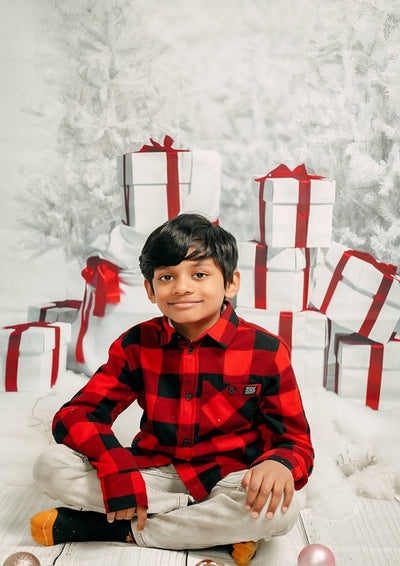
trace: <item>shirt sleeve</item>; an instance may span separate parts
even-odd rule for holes
[[[262,414],[260,428],[262,439],[264,443],[264,452],[258,459],[253,462],[253,466],[265,460],[270,459],[278,461],[283,464],[291,470],[295,484],[295,489],[301,489],[307,482],[313,468],[314,455],[309,426],[304,410],[300,393],[286,346],[281,342],[276,353],[271,374],[268,378],[270,382],[267,393],[262,399],[260,406]]]
[[[53,434],[56,442],[64,444],[85,455],[96,469],[101,486],[106,513],[139,506],[147,506],[147,497],[145,483],[132,453],[121,445],[112,430],[112,424],[120,413],[136,399],[135,382],[135,371],[128,367],[126,356],[119,337],[110,347],[108,360],[80,391],[55,414],[53,421]]]

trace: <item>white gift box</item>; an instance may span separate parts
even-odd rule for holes
[[[236,311],[237,315],[248,321],[264,328],[273,334],[278,335],[283,339],[290,351],[291,361],[300,389],[304,390],[323,386],[327,368],[327,352],[329,337],[328,321],[326,316],[316,311],[306,310],[299,312],[286,312],[276,313],[260,309],[237,307]]]
[[[377,342],[384,343],[388,342],[400,318],[400,283],[398,277],[392,274],[395,270],[394,266],[389,267],[376,261],[370,255],[350,250],[340,244],[333,242],[325,257],[325,261],[320,270],[310,297],[310,303],[339,325]]]
[[[149,301],[144,286],[144,279],[138,266],[139,256],[143,241],[132,227],[112,222],[102,233],[98,230],[90,240],[84,254],[88,264],[82,273],[86,280],[85,291],[79,316],[72,325],[72,339],[68,354],[68,367],[90,376],[107,360],[108,350],[112,342],[121,334],[135,324],[161,314],[157,307]]]
[[[82,301],[70,299],[65,299],[67,300],[53,301],[48,303],[37,305],[29,305],[27,319],[32,322],[36,321],[57,322],[64,322],[72,324],[76,320]]]
[[[222,159],[216,151],[207,150],[177,151],[165,151],[135,152],[117,156],[117,172],[118,182],[123,191],[123,213],[124,221],[139,233],[148,234],[162,223],[182,212],[195,212],[203,214],[213,221],[217,220],[219,215],[221,184],[221,173]]]
[[[312,287],[317,254],[314,249],[286,248],[271,248],[253,241],[248,242],[239,242],[238,247],[239,256],[238,267],[241,274],[241,281],[237,299],[237,306],[260,308],[276,311],[300,311],[306,309],[309,298],[309,291]]]
[[[55,383],[59,374],[66,370],[67,345],[71,338],[71,324],[58,322],[52,324],[44,322],[20,324],[0,329],[1,391],[41,392],[50,390]]]
[[[273,177],[274,171],[263,177],[254,179],[253,183],[258,196],[258,204],[255,239],[272,247],[329,247],[332,235],[333,206],[335,202],[336,181],[307,175],[303,165],[304,181],[290,176],[291,172],[287,168],[288,176]]]
[[[335,391],[340,396],[360,401],[364,404],[374,409],[389,409],[400,406],[400,339],[392,339],[385,344],[380,344],[367,339],[356,334],[350,335],[337,335],[335,348],[336,352],[335,387]]]

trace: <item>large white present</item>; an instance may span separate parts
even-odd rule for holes
[[[312,287],[317,254],[314,249],[286,248],[271,248],[267,246],[253,241],[239,242],[238,247],[239,256],[238,267],[241,274],[241,283],[237,298],[237,306],[251,307],[276,311],[301,311],[307,307],[309,298],[309,291]]]
[[[209,150],[177,150],[172,148],[173,139],[166,135],[163,146],[151,140],[152,146],[145,145],[140,151],[117,156],[117,172],[118,182],[123,190],[123,209],[124,221],[139,233],[147,234],[167,220],[173,218],[182,212],[195,212],[204,214],[212,221],[218,220],[220,201],[222,160],[217,152]]]
[[[65,322],[72,324],[76,319],[82,302],[80,300],[69,299],[59,300],[43,304],[28,305],[28,321]]]
[[[110,223],[110,230],[104,229],[102,234],[98,230],[84,252],[88,263],[81,273],[85,280],[85,291],[78,319],[73,323],[71,346],[68,357],[68,368],[82,372],[90,376],[107,360],[108,350],[112,342],[121,334],[137,323],[161,314],[157,307],[150,302],[144,287],[144,279],[139,268],[139,257],[142,244],[142,239],[132,227],[121,224]]]
[[[267,310],[237,307],[235,312],[244,319],[264,328],[270,332],[280,336],[288,347],[290,352],[291,361],[299,386],[303,390],[323,386],[327,369],[327,352],[329,337],[329,327],[327,317],[319,312],[311,310],[306,310],[299,312],[287,312],[275,313]]]
[[[258,205],[255,240],[273,247],[329,247],[332,234],[332,222],[336,183],[334,180],[312,175],[308,175],[304,165],[300,165],[292,171],[282,164],[266,175],[254,180],[255,187],[258,192]]]
[[[71,338],[71,324],[58,322],[52,324],[42,321],[37,322],[12,325],[0,329],[1,391],[8,391],[37,392],[46,391],[53,387],[59,374],[66,370],[67,344]]]
[[[378,262],[369,254],[348,249],[343,245],[333,242],[325,257],[325,261],[319,272],[310,299],[311,304],[341,326],[377,342],[384,343],[388,342],[400,318],[400,281],[396,274],[396,267]]]
[[[393,338],[385,344],[374,342],[356,334],[350,335],[337,335],[335,346],[336,358],[335,381],[335,390],[340,396],[357,400],[374,409],[389,409],[400,406],[400,338]]]

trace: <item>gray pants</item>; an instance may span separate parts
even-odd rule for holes
[[[295,499],[286,513],[282,513],[279,508],[272,519],[266,519],[265,514],[268,502],[259,517],[254,519],[245,508],[246,492],[240,484],[245,471],[231,473],[215,485],[207,498],[196,504],[173,467],[169,465],[163,467],[140,470],[146,483],[148,499],[148,517],[146,525],[141,534],[136,533],[136,519],[132,519],[132,527],[137,546],[152,547],[175,550],[203,548],[246,541],[268,540],[272,537],[286,534],[294,525],[298,516],[298,505]],[[40,455],[34,466],[34,480],[37,486],[51,498],[58,500],[71,507],[105,513],[101,490],[96,470],[84,456],[63,445],[55,445]]]

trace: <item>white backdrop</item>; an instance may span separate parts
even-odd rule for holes
[[[27,305],[29,301],[41,302],[66,296],[66,268],[62,253],[52,252],[41,257],[30,260],[18,247],[19,222],[18,217],[18,201],[25,186],[24,168],[32,167],[33,149],[51,143],[50,135],[38,123],[38,117],[28,111],[40,104],[44,88],[38,78],[34,63],[36,51],[45,49],[40,33],[40,22],[52,5],[52,0],[1,0],[0,8],[0,158],[0,325],[25,322]]]

